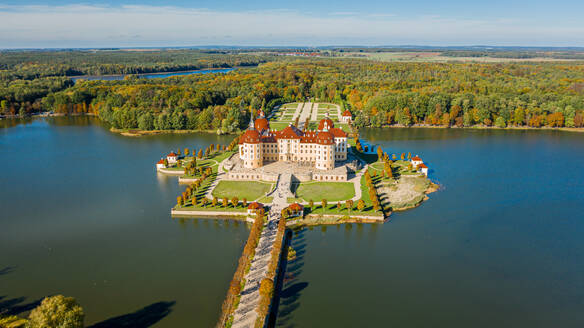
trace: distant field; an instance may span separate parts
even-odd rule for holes
[[[342,58],[361,58],[389,62],[478,62],[487,63],[510,62],[547,62],[570,61],[583,61],[576,59],[559,59],[547,57],[521,58],[511,58],[481,57],[457,57],[445,56],[440,52],[374,52],[370,53],[364,52],[347,52]]]

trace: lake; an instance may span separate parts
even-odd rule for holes
[[[584,172],[584,134],[553,131],[516,131],[436,129],[364,129],[361,134],[365,141],[381,144],[386,152],[419,154],[430,167],[430,178],[443,187],[419,208],[391,215],[391,221],[381,225],[341,225],[299,230],[291,240],[299,259],[289,264],[279,307],[277,327],[582,327],[584,323]],[[171,219],[168,211],[184,187],[178,186],[176,178],[157,176],[153,165],[162,155],[179,147],[200,148],[212,143],[228,144],[233,137],[209,134],[171,135],[130,138],[111,133],[94,118],[54,118],[26,120],[19,124],[0,121],[1,185],[0,253],[0,306],[16,313],[43,296],[58,293],[75,297],[85,310],[88,327],[119,327],[128,320],[142,326],[167,327],[213,327],[249,230],[246,225],[232,221]]]
[[[156,73],[134,74],[115,75],[85,76],[75,76],[70,78],[75,82],[80,79],[85,80],[123,80],[126,76],[130,75],[148,79],[157,78],[165,78],[175,76],[198,74],[221,73],[226,73],[235,70],[235,68],[223,68],[219,69],[213,69],[195,70],[175,72],[162,72]]]

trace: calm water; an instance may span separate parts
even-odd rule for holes
[[[139,74],[135,74],[137,77],[150,79],[155,78],[165,78],[173,76],[189,75],[196,74],[221,73],[226,73],[231,71],[236,68],[225,68],[223,69],[215,69],[197,70],[176,72],[160,73]],[[104,75],[100,76],[80,76],[71,78],[74,82],[80,79],[87,80],[123,80],[126,75]]]
[[[383,225],[346,225],[300,231],[292,241],[300,258],[288,266],[288,279],[283,290],[277,326],[284,327],[584,327],[584,165],[584,134],[537,131],[473,131],[425,129],[363,130],[363,138],[382,145],[388,153],[408,151],[421,156],[431,167],[430,177],[445,187],[419,208],[393,215],[391,221]],[[96,327],[115,327],[129,321],[144,326],[168,327],[213,326],[249,229],[228,221],[172,220],[167,213],[181,189],[174,178],[157,178],[152,165],[162,154],[178,147],[201,147],[216,142],[227,143],[231,138],[205,134],[128,138],[115,135],[87,118],[75,120],[58,118],[0,129],[1,176],[0,259],[0,306],[15,311],[45,295],[59,293],[76,297],[86,310],[88,324],[102,323]]]
[[[363,130],[362,138],[380,144],[389,152],[419,154],[432,168],[430,177],[444,186],[444,190],[431,195],[431,199],[419,208],[393,215],[391,221],[381,226],[343,226],[301,231],[292,242],[302,254],[298,262],[291,265],[280,305],[279,327],[331,326],[340,327],[584,327],[584,315],[584,134],[537,131],[473,131],[422,129]]]
[[[130,327],[121,323],[134,322],[138,328],[157,323],[156,327],[208,327],[216,323],[222,302],[248,233],[247,226],[229,221],[201,220],[174,220],[169,217],[169,210],[182,190],[175,178],[157,177],[153,166],[162,154],[178,147],[205,147],[211,143],[228,143],[232,138],[206,134],[127,138],[112,133],[87,118],[72,120],[65,118],[35,119],[29,124],[0,129],[0,204],[0,308],[14,312],[22,311],[21,307],[47,295],[59,293],[75,297],[84,308],[88,325],[100,323],[97,327]]]

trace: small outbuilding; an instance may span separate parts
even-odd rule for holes
[[[350,111],[348,110],[346,110],[342,113],[341,117],[341,121],[345,123],[349,123],[352,122],[352,115]]]
[[[264,209],[264,205],[261,203],[257,202],[253,202],[249,204],[248,207],[247,211],[248,215],[253,215],[259,213],[257,212]]]
[[[164,159],[160,159],[156,164],[156,168],[157,170],[166,168],[165,160]]]
[[[293,203],[287,207],[288,211],[289,217],[294,217],[303,216],[304,214],[304,206],[301,204],[297,203]]]
[[[176,163],[178,159],[178,155],[176,153],[172,152],[168,154],[166,158],[167,158],[168,163],[172,164]]]
[[[423,164],[423,163],[422,159],[418,156],[417,155],[415,156],[411,159],[411,164],[415,167],[416,167],[421,164]]]
[[[426,176],[428,175],[428,167],[423,163],[422,163],[417,166],[418,170]]]

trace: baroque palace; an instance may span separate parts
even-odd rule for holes
[[[335,128],[332,120],[327,116],[319,122],[317,130],[301,130],[291,124],[287,127],[279,131],[271,130],[268,120],[260,109],[256,121],[250,120],[249,127],[239,140],[239,156],[244,168],[252,169],[261,167],[267,163],[274,162],[293,162],[305,166],[311,166],[319,170],[334,170],[336,161],[343,161],[347,159],[347,134],[341,129]]]

